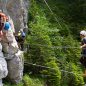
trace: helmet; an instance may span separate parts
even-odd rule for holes
[[[80,34],[86,36],[86,31],[84,30],[80,32]]]
[[[6,30],[8,30],[12,27],[11,26],[9,22],[6,22],[4,26],[5,31]]]
[[[21,36],[21,32],[19,30],[18,35],[19,36]]]

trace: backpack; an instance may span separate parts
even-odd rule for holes
[[[9,22],[5,22],[4,25],[4,30],[8,30],[11,29],[11,24]]]
[[[26,35],[25,32],[22,32],[21,35],[23,37],[27,36]]]

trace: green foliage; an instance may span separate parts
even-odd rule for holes
[[[49,67],[49,69],[45,70],[44,69],[41,73],[45,75],[46,77],[46,82],[48,86],[60,86],[61,72],[60,72],[58,67],[56,63],[54,62],[56,61],[53,61],[49,62],[45,65]]]
[[[21,83],[15,85],[8,83],[7,83],[3,86],[44,86],[44,81],[42,79],[34,77],[33,79],[33,77],[29,77],[29,75],[25,75],[23,78],[23,82],[19,82]]]
[[[24,86],[23,82],[19,82],[21,83],[15,84],[7,83],[3,85],[5,86]]]
[[[52,43],[49,35],[49,31],[52,29],[50,29],[48,20],[47,20],[45,15],[42,9],[39,9],[39,6],[37,5],[34,6],[33,7],[34,3],[33,1],[33,5],[32,3],[33,8],[29,11],[32,12],[29,14],[33,14],[32,13],[34,14],[34,18],[33,18],[34,20],[30,22],[29,26],[31,29],[31,35],[27,37],[27,42],[29,42],[30,46],[30,48],[28,52],[29,52],[27,56],[28,56],[28,58],[26,57],[28,60],[28,62],[39,64],[47,66],[54,68],[55,68],[54,72],[56,73],[52,74],[54,73],[50,70],[47,70],[46,68],[46,70],[49,76],[47,79],[47,81],[51,83],[51,86],[53,85],[54,86],[60,86],[60,77],[61,75],[58,67],[56,63],[55,62],[55,58],[54,54],[55,55],[53,50],[52,47]],[[44,69],[40,71],[39,68],[37,71],[41,72],[41,71],[45,70]],[[52,65],[54,66],[49,66]],[[36,12],[34,11],[36,10]],[[35,15],[34,13],[35,12]],[[35,69],[36,71],[36,68]]]
[[[69,74],[65,72],[66,73],[62,73],[62,77],[63,76],[61,83],[62,81],[62,86],[83,86],[84,85],[84,81],[82,75],[81,76],[82,73],[81,68],[74,64],[74,63],[71,63],[67,64],[65,69],[70,72]]]
[[[54,13],[53,15],[49,10],[43,1],[39,0],[30,0],[31,2],[31,7],[29,11],[30,16],[28,17],[30,18],[29,22],[29,26],[31,33],[30,35],[27,35],[26,41],[27,45],[29,42],[29,49],[25,55],[26,62],[29,63],[33,63],[45,66],[50,68],[41,68],[34,66],[28,66],[28,69],[33,73],[31,74],[36,73],[34,74],[38,75],[38,73],[44,75],[44,77],[45,81],[48,86],[83,86],[84,82],[83,77],[78,75],[82,73],[81,67],[78,67],[78,64],[80,56],[80,48],[79,42],[75,39],[80,37],[78,34],[81,28],[83,28],[81,24],[79,24],[84,22],[80,16],[80,15],[84,15],[79,13],[81,12],[80,2],[81,4],[83,3],[82,1],[70,0],[55,0],[57,1],[49,0],[47,1],[52,9]],[[27,85],[29,80],[31,84],[32,82],[33,81],[29,78],[28,80],[28,77],[25,77]],[[61,70],[70,71],[68,72],[72,72],[75,74],[64,72],[63,71],[61,75]],[[57,18],[58,21],[56,21],[54,17],[58,17]],[[79,6],[75,6],[75,4],[79,4]],[[75,12],[76,10],[77,12],[77,13]],[[72,15],[73,13],[74,17]],[[57,2],[59,3],[54,3]],[[70,9],[71,7],[71,11]],[[80,12],[79,10],[80,8]],[[75,8],[77,9],[74,9]],[[81,19],[78,19],[79,18]]]
[[[29,61],[32,60],[31,62],[35,62],[33,63],[38,62],[42,61],[41,60],[44,62],[45,62],[50,58],[51,60],[53,53],[53,51],[45,46],[52,47],[52,44],[48,35],[47,29],[49,29],[46,17],[45,17],[43,12],[41,11],[43,10],[39,10],[36,6],[34,8],[33,6],[34,10],[33,9],[31,9],[31,14],[33,14],[35,15],[33,16],[35,16],[33,21],[29,24],[31,29],[31,35],[27,37],[27,41],[28,41],[30,45],[29,56],[30,57],[31,55],[32,58],[31,59],[29,58]],[[35,9],[36,10],[37,10],[35,14],[32,12],[34,12]],[[33,58],[33,61],[32,59]]]
[[[80,52],[79,43],[75,40],[74,40],[72,35],[71,35],[67,36],[67,37],[63,39],[62,46],[68,47],[66,48],[65,48],[62,50],[64,54],[64,56],[67,58],[65,58],[67,62],[72,62],[77,63],[79,60],[80,56]],[[64,57],[63,56],[63,58],[64,58]]]
[[[25,75],[23,79],[24,82],[24,86],[43,86],[44,82],[40,79],[33,77],[35,78],[31,78],[27,75]]]

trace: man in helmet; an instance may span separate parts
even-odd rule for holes
[[[20,30],[17,35],[15,35],[16,40],[18,43],[18,47],[19,45],[20,50],[24,51],[24,44],[26,35],[24,31],[22,30]]]
[[[84,72],[83,76],[86,77],[86,31],[84,30],[80,32],[81,42],[81,47],[79,47],[83,50],[81,52],[81,56],[80,60],[81,64],[85,67],[85,74]]]

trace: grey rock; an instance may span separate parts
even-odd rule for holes
[[[26,14],[28,14],[29,0],[0,0],[0,9],[4,9],[3,10],[5,14],[10,15],[11,18],[13,19],[15,27],[16,32],[17,32],[21,29],[27,29],[27,25],[28,15]]]
[[[13,58],[13,59],[7,61],[8,67],[8,72],[9,70],[8,75],[8,76],[11,82],[15,83],[19,83],[22,79],[23,73],[23,66],[24,64],[23,55],[22,51],[18,51],[18,53],[16,53],[14,57]]]
[[[0,42],[0,52],[2,52],[2,44]]]
[[[2,79],[0,81],[0,86],[3,86]]]
[[[27,32],[28,28],[27,24],[28,18],[28,14],[29,0],[0,0],[0,9],[3,10],[3,11],[6,15],[11,17],[14,23],[15,31],[16,33],[21,29]],[[23,53],[20,52],[22,51],[18,51],[18,53],[16,53],[16,54],[12,56],[12,55],[8,52],[7,54],[8,54],[9,59],[11,56],[13,57],[12,58],[12,59],[7,60],[7,65],[6,62],[3,55],[2,50],[1,44],[0,46],[0,50],[1,48],[0,53],[0,66],[1,68],[2,66],[2,70],[0,67],[0,80],[1,79],[7,76],[7,72],[8,73],[8,76],[12,82],[17,83],[21,80],[22,80],[23,72],[23,65],[24,65],[23,61],[22,57],[23,59]],[[8,47],[6,47],[5,49],[7,53]],[[3,43],[3,48],[5,47],[5,43]],[[8,65],[8,71],[7,71],[7,67]],[[1,58],[2,57],[4,58]]]
[[[2,46],[0,42],[0,79],[5,78],[7,76],[8,72],[7,68],[7,64],[2,52]]]
[[[7,64],[4,58],[0,58],[0,79],[5,78],[7,76],[8,72],[7,68]]]

